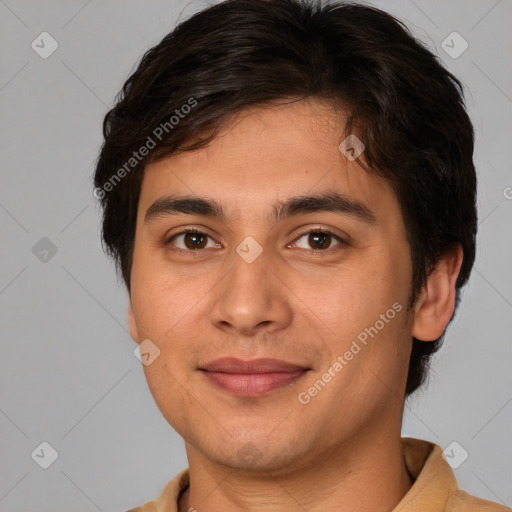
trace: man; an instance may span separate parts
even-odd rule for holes
[[[429,356],[436,351],[455,310],[458,293],[469,277],[475,254],[476,217],[472,127],[464,107],[460,83],[394,18],[374,8],[344,4],[325,5],[298,0],[230,0],[207,9],[181,24],[145,55],[104,122],[105,140],[96,170],[95,193],[104,208],[103,236],[108,250],[116,259],[130,294],[129,319],[131,336],[139,344],[148,385],[162,414],[184,439],[189,466],[168,483],[156,500],[132,511],[372,511],[439,511],[506,510],[502,506],[470,496],[459,489],[452,471],[435,444],[400,437],[404,400],[423,383]]]

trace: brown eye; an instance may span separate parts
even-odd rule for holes
[[[328,231],[309,231],[300,236],[293,245],[298,248],[317,251],[321,250],[326,251],[332,249],[340,248],[344,245],[344,241],[338,236]]]
[[[207,243],[207,236],[203,234],[195,233],[188,233],[184,235],[184,240],[185,246],[189,249],[193,250],[197,249],[201,249],[205,247]]]
[[[330,234],[326,233],[310,233],[308,237],[308,242],[311,248],[315,250],[321,249],[325,249],[329,248],[332,238]]]
[[[207,248],[218,247],[220,244],[215,244],[210,236],[205,233],[189,230],[191,231],[184,231],[173,236],[171,238],[167,243],[181,250],[188,251],[196,251]]]

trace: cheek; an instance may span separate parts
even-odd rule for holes
[[[343,266],[330,273],[329,279],[321,286],[316,283],[303,283],[303,288],[297,295],[310,297],[308,304],[311,310],[339,335],[354,336],[360,330],[372,324],[396,302],[402,303],[408,294],[407,280],[399,275],[398,267],[380,257]]]
[[[373,264],[351,265],[340,270],[326,289],[325,297],[311,308],[331,329],[326,340],[330,353],[330,359],[335,360],[337,356],[346,354],[351,359],[350,368],[365,372],[370,367],[385,373],[401,373],[408,357],[408,345],[406,313],[409,291],[409,273],[407,265],[401,267],[394,264],[391,258],[374,258]],[[357,352],[357,356],[352,356],[351,352]],[[364,377],[374,379],[371,374]]]
[[[185,411],[189,414],[194,405],[190,396],[186,393],[187,383],[183,375],[177,375],[173,369],[167,367],[165,361],[166,357],[164,356],[154,361],[150,366],[144,366],[145,377],[150,391],[157,406],[162,414],[173,427],[179,432],[184,420],[180,411]]]
[[[150,338],[165,339],[173,328],[179,329],[179,324],[195,306],[198,302],[198,298],[204,295],[208,289],[205,283],[196,282],[189,277],[181,276],[164,264],[158,261],[148,259],[144,261],[141,257],[138,261],[134,259],[131,286],[131,298],[135,318],[140,334]]]

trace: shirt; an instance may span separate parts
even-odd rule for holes
[[[455,476],[452,469],[446,460],[440,447],[430,442],[411,438],[402,438],[402,445],[405,464],[414,481],[413,485],[408,492],[393,510],[393,512],[498,512],[512,511],[511,509],[493,502],[475,497],[459,489]],[[139,507],[132,509],[126,512],[178,512],[178,505],[179,497],[189,484],[189,472],[188,468],[176,475],[172,480],[167,483],[155,501],[150,501]]]

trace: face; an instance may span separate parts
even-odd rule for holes
[[[162,414],[187,443],[187,447],[209,460],[235,468],[278,469],[300,465],[400,426],[405,384],[411,345],[412,320],[406,312],[413,273],[402,213],[390,185],[382,178],[367,172],[338,149],[345,137],[343,114],[313,100],[244,111],[206,148],[167,158],[146,167],[138,209],[131,279],[130,330],[135,341],[158,349],[161,353],[144,368],[149,387]]]

